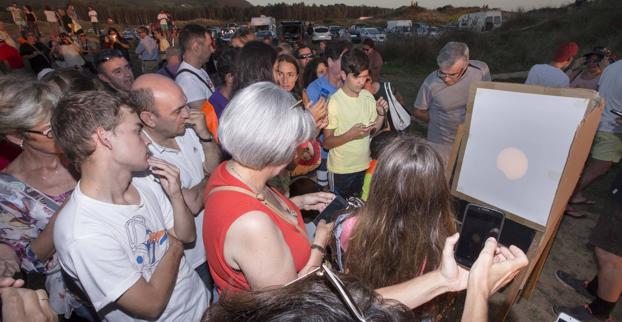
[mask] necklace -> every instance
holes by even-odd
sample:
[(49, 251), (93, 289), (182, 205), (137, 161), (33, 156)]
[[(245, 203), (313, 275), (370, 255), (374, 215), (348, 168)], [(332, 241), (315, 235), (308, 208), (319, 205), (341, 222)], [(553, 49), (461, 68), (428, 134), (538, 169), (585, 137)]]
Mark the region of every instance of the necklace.
[(271, 188), (268, 187), (264, 187), (264, 191), (267, 188), (267, 189), (275, 200), (277, 201), (281, 209), (273, 205), (268, 200), (262, 193), (254, 191), (253, 187), (246, 181), (240, 173), (236, 170), (231, 161), (227, 162), (227, 167), (233, 175), (239, 179), (243, 183), (250, 188), (253, 193), (255, 193), (257, 199), (269, 208), (273, 208), (273, 210), (277, 210), (279, 212), (284, 212), (288, 215), (295, 218), (297, 217), (297, 212), (293, 211), (282, 201), (280, 197), (273, 192)]

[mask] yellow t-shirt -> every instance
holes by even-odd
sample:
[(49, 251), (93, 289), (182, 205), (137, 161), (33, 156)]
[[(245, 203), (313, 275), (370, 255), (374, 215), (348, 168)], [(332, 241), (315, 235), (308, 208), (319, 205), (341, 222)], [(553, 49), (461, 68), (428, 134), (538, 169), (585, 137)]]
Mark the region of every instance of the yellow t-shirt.
[[(340, 89), (331, 96), (328, 105), (328, 124), (327, 129), (334, 130), (334, 135), (338, 136), (343, 134), (352, 128), (355, 124), (360, 123), (366, 125), (376, 120), (377, 117), (375, 97), (369, 92), (363, 89), (360, 93), (358, 97), (351, 97), (345, 94), (344, 90)], [(329, 150), (328, 165), (328, 170), (333, 173), (342, 174), (348, 174), (363, 171), (368, 168), (370, 161), (370, 137), (368, 136), (362, 138), (350, 141), (338, 147), (333, 148)]]

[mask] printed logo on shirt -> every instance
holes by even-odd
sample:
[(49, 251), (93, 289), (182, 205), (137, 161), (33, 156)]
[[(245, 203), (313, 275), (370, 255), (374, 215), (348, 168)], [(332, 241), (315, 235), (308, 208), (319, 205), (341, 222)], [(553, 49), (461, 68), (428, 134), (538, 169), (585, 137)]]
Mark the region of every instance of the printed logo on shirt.
[(155, 269), (160, 259), (164, 254), (167, 248), (168, 234), (165, 230), (156, 231), (154, 232), (147, 227), (144, 216), (138, 215), (128, 220), (125, 225), (130, 244), (130, 247), (133, 253), (133, 258), (136, 264), (151, 272)]

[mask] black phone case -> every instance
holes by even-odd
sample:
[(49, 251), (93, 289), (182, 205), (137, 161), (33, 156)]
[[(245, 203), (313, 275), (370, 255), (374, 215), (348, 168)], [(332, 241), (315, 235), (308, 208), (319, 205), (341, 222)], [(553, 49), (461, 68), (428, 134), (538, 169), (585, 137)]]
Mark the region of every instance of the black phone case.
[[(468, 204), (465, 209), (462, 220), (462, 225), (460, 233), (460, 238), (456, 245), (455, 258), (457, 263), (461, 266), (467, 269), (470, 269), (474, 263), (474, 261), (458, 256), (457, 251), (460, 244), (463, 238), (462, 228), (464, 228), (464, 223), (466, 219), (467, 214), (472, 208), (476, 208), (478, 210), (482, 210), (487, 213), (497, 215), (501, 217), (499, 228), (499, 232), (497, 236), (494, 236), (498, 242), (504, 227), (505, 215), (501, 212), (497, 210), (474, 204)], [(478, 251), (481, 252), (481, 249)]]

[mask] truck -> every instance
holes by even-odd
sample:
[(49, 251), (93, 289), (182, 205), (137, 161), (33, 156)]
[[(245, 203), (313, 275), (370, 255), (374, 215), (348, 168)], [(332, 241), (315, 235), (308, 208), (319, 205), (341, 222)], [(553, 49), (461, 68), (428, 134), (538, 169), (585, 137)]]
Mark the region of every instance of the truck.
[(279, 21), (279, 35), (283, 38), (282, 40), (292, 43), (304, 40), (305, 26), (302, 21)]
[(250, 26), (255, 32), (264, 31), (270, 32), (273, 36), (276, 36), (276, 21), (273, 17), (269, 17), (264, 15), (262, 15), (258, 17), (252, 17), (250, 22)]
[(464, 30), (469, 30), (477, 32), (483, 32), (492, 30), (498, 28), (502, 25), (502, 12), (499, 10), (490, 10), (486, 11), (471, 13), (463, 15), (458, 19), (458, 28)]
[(411, 20), (388, 20), (387, 23), (386, 32), (391, 33), (411, 33), (412, 31), (413, 24)]

